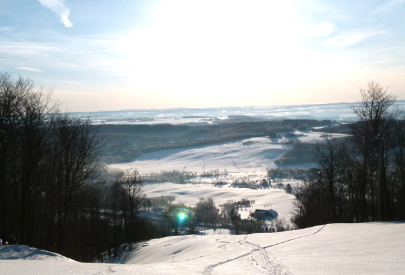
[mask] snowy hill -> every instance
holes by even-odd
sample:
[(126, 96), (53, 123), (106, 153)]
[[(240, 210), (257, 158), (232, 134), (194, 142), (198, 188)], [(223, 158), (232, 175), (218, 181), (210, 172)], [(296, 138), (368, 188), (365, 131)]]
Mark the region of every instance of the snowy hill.
[(26, 257), (32, 251), (38, 251), (24, 246), (0, 246), (0, 274), (113, 274), (266, 274), (405, 274), (405, 223), (364, 223), (362, 224), (335, 224), (279, 233), (264, 233), (248, 235), (196, 236), (197, 235), (165, 237), (138, 244), (134, 250), (123, 255), (119, 259), (109, 260), (116, 263), (87, 264), (70, 261), (51, 261), (61, 256), (52, 253), (44, 252), (45, 257)]
[[(193, 148), (186, 148), (162, 150), (151, 153), (147, 153), (142, 155), (132, 162), (126, 163), (118, 163), (109, 165), (110, 168), (116, 168), (124, 170), (136, 168), (143, 174), (147, 174), (164, 170), (169, 171), (174, 170), (196, 172), (200, 173), (207, 171), (218, 169), (222, 171), (226, 169), (229, 172), (249, 172), (253, 171), (260, 172), (265, 172), (267, 168), (276, 167), (278, 166), (273, 162), (284, 153), (289, 147), (284, 137), (277, 139), (270, 139), (266, 137), (258, 137), (220, 144), (201, 146)], [(320, 132), (314, 132), (306, 131), (304, 132), (296, 131), (294, 139), (309, 143), (321, 142), (325, 140)], [(315, 162), (298, 165), (298, 167), (311, 167), (316, 166)], [(344, 134), (334, 134), (333, 137), (344, 137)]]

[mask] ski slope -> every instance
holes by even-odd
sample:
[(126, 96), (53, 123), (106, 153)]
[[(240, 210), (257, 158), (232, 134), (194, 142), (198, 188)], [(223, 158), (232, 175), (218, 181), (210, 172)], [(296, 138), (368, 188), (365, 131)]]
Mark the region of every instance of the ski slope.
[(107, 259), (109, 263), (81, 263), (70, 260), (56, 254), (33, 249), (23, 246), (0, 246), (0, 274), (52, 274), (56, 275), (69, 274), (97, 275), (108, 274), (213, 274), (358, 274), (405, 274), (405, 223), (363, 223), (361, 224), (333, 224), (292, 231), (276, 233), (263, 233), (247, 235), (237, 235), (201, 236), (193, 235), (168, 237), (139, 243), (133, 251), (125, 253), (116, 259)]

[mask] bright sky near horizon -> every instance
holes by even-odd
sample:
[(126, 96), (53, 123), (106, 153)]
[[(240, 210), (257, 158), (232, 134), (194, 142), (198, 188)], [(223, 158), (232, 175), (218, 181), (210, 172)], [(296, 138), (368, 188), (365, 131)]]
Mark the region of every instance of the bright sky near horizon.
[(1, 0), (0, 5), (0, 71), (31, 78), (38, 86), (54, 89), (53, 98), (72, 111), (87, 111), (156, 108), (283, 105), (315, 103), (348, 102), (359, 100), (359, 87), (366, 87), (369, 80), (377, 81), (400, 99), (405, 99), (405, 0), (362, 0), (358, 1), (298, 0), (285, 0), (281, 1), (261, 0), (244, 1), (238, 0), (168, 0), (164, 1), (146, 0), (99, 1), (81, 0)]

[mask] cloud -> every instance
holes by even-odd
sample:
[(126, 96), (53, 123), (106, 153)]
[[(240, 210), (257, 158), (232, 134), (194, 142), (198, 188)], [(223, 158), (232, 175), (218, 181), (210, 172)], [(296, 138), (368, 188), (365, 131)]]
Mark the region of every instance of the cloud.
[(13, 28), (11, 27), (0, 27), (0, 32), (8, 32), (13, 30)]
[(57, 51), (57, 47), (42, 43), (25, 42), (23, 43), (19, 41), (0, 41), (0, 53), (7, 54), (7, 55), (26, 56), (26, 55), (43, 56), (48, 55), (56, 51)]
[(349, 32), (344, 34), (333, 37), (322, 42), (321, 45), (324, 45), (329, 46), (333, 48), (337, 48), (348, 47), (356, 44), (373, 36), (381, 34), (382, 33), (377, 32), (371, 33), (366, 33), (355, 31), (351, 32)]
[(327, 22), (322, 22), (320, 23), (308, 26), (305, 30), (304, 28), (304, 35), (307, 37), (316, 37), (323, 36), (331, 34), (334, 30), (335, 29), (335, 25), (331, 23)]
[(43, 72), (40, 70), (35, 68), (25, 67), (15, 67), (15, 69), (20, 70), (30, 71), (35, 72)]
[(60, 16), (63, 23), (65, 27), (71, 27), (73, 26), (69, 19), (70, 9), (65, 7), (63, 4), (64, 1), (62, 0), (38, 0), (42, 5), (47, 7), (49, 8)]

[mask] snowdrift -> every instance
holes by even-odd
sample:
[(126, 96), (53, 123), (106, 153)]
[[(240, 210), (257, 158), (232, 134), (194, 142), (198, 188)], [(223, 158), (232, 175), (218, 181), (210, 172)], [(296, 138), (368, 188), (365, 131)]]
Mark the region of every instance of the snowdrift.
[(45, 260), (55, 261), (59, 261), (76, 262), (73, 260), (65, 257), (59, 254), (38, 249), (29, 247), (24, 245), (0, 245), (0, 260), (39, 260), (43, 261)]
[[(33, 249), (26, 247), (2, 246), (0, 252), (0, 274), (111, 274), (235, 274), (405, 274), (405, 223), (364, 223), (362, 224), (332, 224), (299, 230), (277, 233), (264, 233), (248, 235), (228, 236), (175, 236), (152, 240), (138, 244), (132, 252), (127, 252), (117, 259), (107, 259), (111, 263), (93, 264), (85, 264), (72, 261), (49, 261), (49, 258), (61, 256), (44, 251), (44, 258), (27, 257)], [(30, 259), (33, 261), (22, 261), (22, 259)]]

